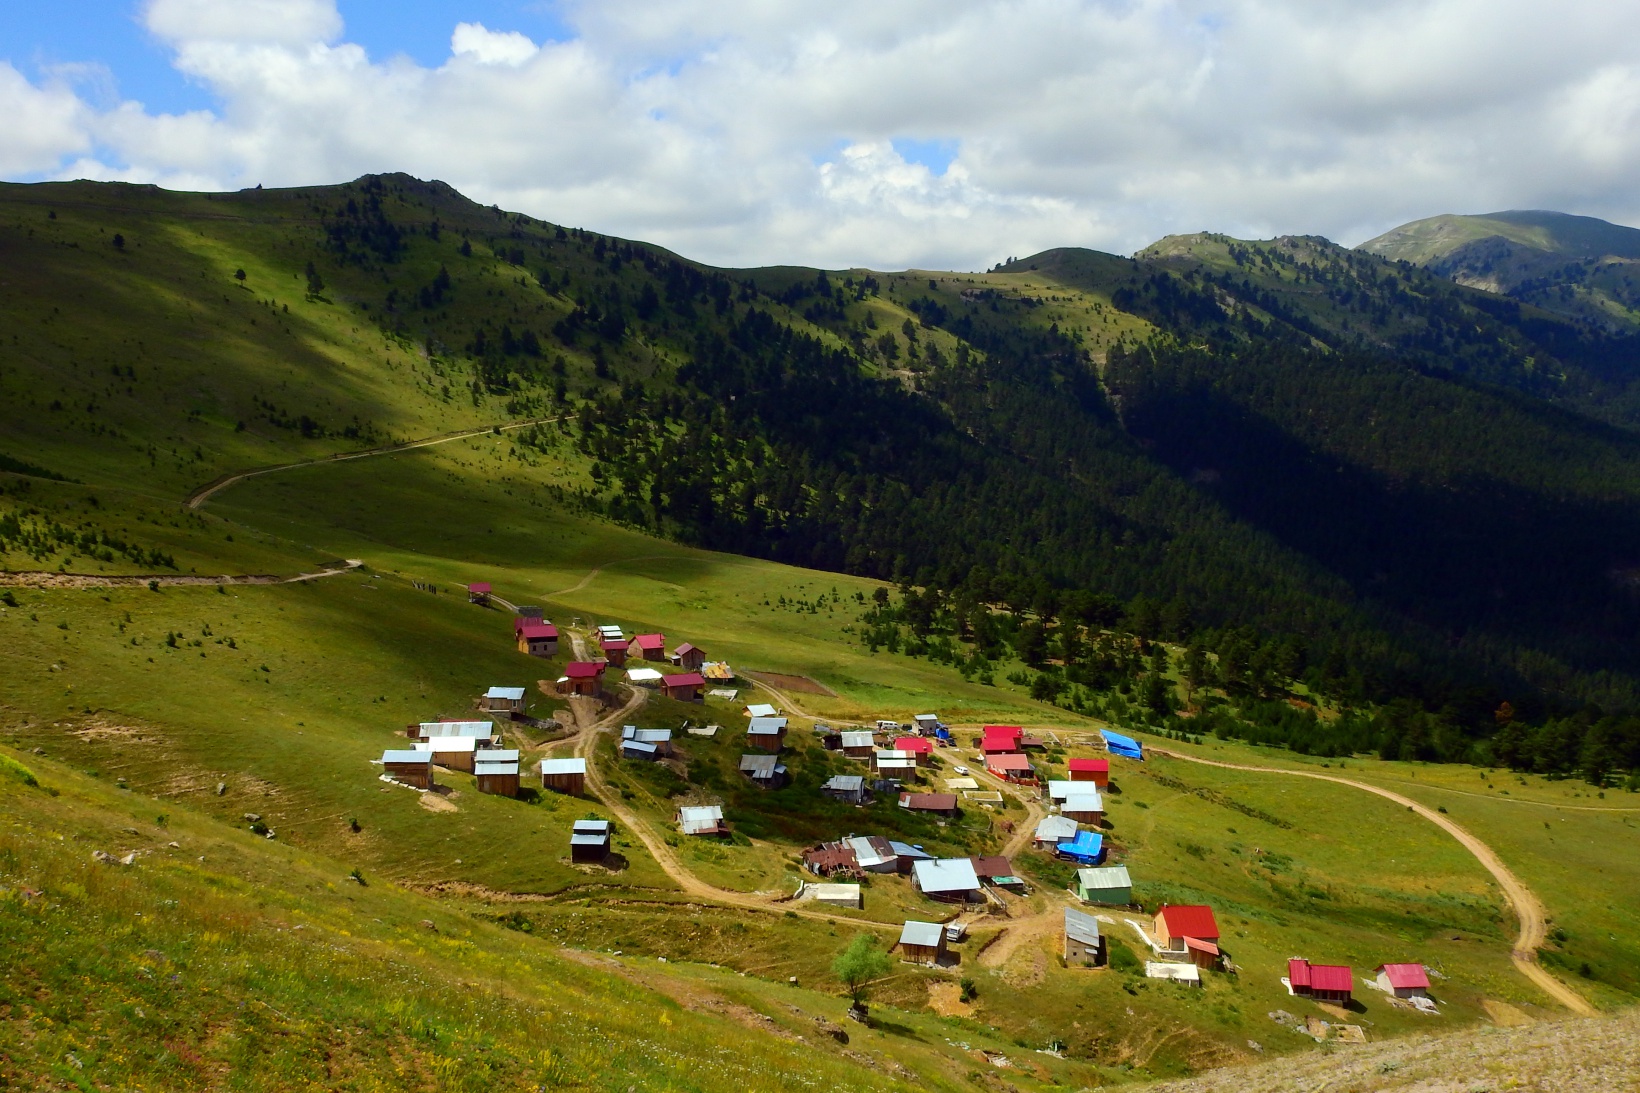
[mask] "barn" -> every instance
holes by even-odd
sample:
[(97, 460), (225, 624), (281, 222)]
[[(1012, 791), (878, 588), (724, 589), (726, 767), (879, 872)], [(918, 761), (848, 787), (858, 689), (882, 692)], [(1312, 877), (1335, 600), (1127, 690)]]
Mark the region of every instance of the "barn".
[(834, 775), (821, 786), (821, 791), (828, 796), (856, 805), (863, 803), (866, 797), (865, 777), (857, 775)]
[(1063, 955), (1067, 967), (1077, 966), (1096, 967), (1106, 963), (1105, 941), (1101, 934), (1098, 920), (1093, 916), (1066, 906), (1063, 913)]
[(1080, 823), (1099, 825), (1103, 823), (1104, 817), (1103, 803), (1100, 794), (1091, 790), (1069, 793), (1061, 805), (1061, 815), (1068, 817)]
[(579, 797), (583, 793), (588, 761), (582, 758), (541, 759), (539, 766), (543, 789)]
[(418, 750), (385, 750), (381, 760), (385, 774), (396, 781), (424, 790), (434, 788), (432, 754)]
[(520, 786), (520, 753), (516, 750), (488, 749), (476, 753), (474, 760), (474, 771), (478, 792), (517, 798)]
[(900, 807), (908, 810), (935, 813), (948, 817), (956, 817), (958, 808), (956, 795), (948, 793), (901, 793), (899, 800)]
[(1074, 839), (1080, 831), (1076, 821), (1060, 816), (1047, 816), (1038, 823), (1033, 840), (1038, 848), (1049, 848), (1057, 846), (1060, 842)]
[(722, 806), (684, 806), (679, 808), (675, 818), (682, 834), (694, 836), (724, 836), (729, 834), (730, 830), (723, 817)]
[(909, 754), (914, 757), (918, 764), (924, 766), (931, 765), (933, 761), (933, 740), (915, 736), (903, 736), (896, 739), (892, 746), (893, 750)]

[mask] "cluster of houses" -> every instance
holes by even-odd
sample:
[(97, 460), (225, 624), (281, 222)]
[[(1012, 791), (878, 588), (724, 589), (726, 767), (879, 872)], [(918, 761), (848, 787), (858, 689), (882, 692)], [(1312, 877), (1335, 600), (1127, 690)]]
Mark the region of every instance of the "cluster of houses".
[[(690, 643), (682, 643), (668, 656), (665, 650), (665, 635), (658, 633), (641, 634), (628, 638), (618, 625), (600, 625), (596, 630), (601, 659), (570, 662), (555, 685), (559, 695), (597, 697), (604, 695), (606, 674), (610, 668), (625, 668), (627, 682), (637, 686), (655, 687), (666, 697), (681, 701), (701, 701), (708, 682), (701, 670), (706, 664), (704, 652)], [(683, 671), (666, 673), (647, 665), (669, 662)], [(718, 665), (719, 670), (728, 670), (726, 665)], [(521, 624), (515, 618), (515, 628)]]
[[(1288, 975), (1282, 979), (1292, 995), (1348, 1007), (1353, 1001), (1353, 969), (1346, 965), (1313, 964), (1303, 958), (1295, 957), (1288, 960)], [(1423, 965), (1415, 963), (1386, 963), (1375, 967), (1372, 986), (1394, 998), (1406, 1001), (1421, 1010), (1434, 1011), (1434, 1006), (1428, 995), (1430, 984), (1428, 973)]]
[[(494, 721), (446, 719), (407, 726), (406, 734), (412, 744), (407, 748), (385, 749), (380, 761), (386, 777), (421, 790), (433, 790), (436, 784), (434, 772), (437, 767), (474, 774), (479, 792), (516, 797), (519, 791), (520, 751), (502, 747), (502, 740)], [(489, 712), (506, 712), (513, 708), (522, 709), (524, 688), (492, 687), (481, 700)]]

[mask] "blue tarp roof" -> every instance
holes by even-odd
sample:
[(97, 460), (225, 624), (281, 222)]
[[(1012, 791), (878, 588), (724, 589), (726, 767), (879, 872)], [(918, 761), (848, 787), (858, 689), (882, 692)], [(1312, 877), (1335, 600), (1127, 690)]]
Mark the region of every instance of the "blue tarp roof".
[(1088, 831), (1080, 831), (1074, 839), (1062, 841), (1057, 844), (1056, 849), (1059, 854), (1090, 864), (1097, 862), (1102, 853), (1102, 835)]
[(1108, 749), (1111, 753), (1129, 758), (1143, 759), (1142, 749), (1140, 744), (1133, 738), (1107, 730), (1100, 730)]

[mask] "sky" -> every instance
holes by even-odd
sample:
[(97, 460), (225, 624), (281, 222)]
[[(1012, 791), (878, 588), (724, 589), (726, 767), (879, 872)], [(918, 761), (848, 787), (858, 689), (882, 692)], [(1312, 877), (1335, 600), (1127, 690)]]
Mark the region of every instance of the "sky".
[(1058, 245), (1129, 253), (1167, 234), (1210, 230), (1246, 237), (1315, 233), (1352, 245), (1408, 220), (1444, 213), (1544, 207), (1640, 224), (1640, 3), (1564, 0), (826, 0), (7, 0), (0, 14), (0, 180), (93, 178), (212, 190), (335, 183), (378, 171), (445, 180), (475, 200), (547, 220), (655, 243), (720, 266), (789, 264), (973, 270)]

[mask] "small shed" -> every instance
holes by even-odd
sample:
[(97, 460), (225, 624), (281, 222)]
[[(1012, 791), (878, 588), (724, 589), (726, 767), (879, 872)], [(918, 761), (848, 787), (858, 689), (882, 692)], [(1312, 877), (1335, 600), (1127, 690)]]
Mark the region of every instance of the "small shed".
[(806, 851), (804, 855), (804, 867), (818, 876), (827, 877), (839, 874), (854, 876), (861, 875), (853, 850), (841, 844), (822, 844)]
[(902, 932), (896, 946), (900, 951), (902, 961), (927, 966), (938, 966), (946, 954), (946, 931), (942, 924), (917, 921), (908, 921), (903, 924)]
[(682, 834), (693, 836), (724, 836), (729, 834), (729, 828), (723, 817), (722, 806), (684, 806), (679, 808), (675, 819)]
[(1105, 940), (1101, 934), (1098, 920), (1093, 916), (1066, 906), (1063, 915), (1063, 927), (1064, 937), (1063, 954), (1067, 967), (1077, 966), (1096, 967), (1106, 964)]
[(1075, 821), (1062, 816), (1046, 816), (1037, 826), (1033, 840), (1039, 848), (1051, 848), (1066, 840), (1074, 839), (1078, 833), (1079, 827)]
[(565, 674), (559, 681), (559, 693), (566, 695), (597, 696), (603, 692), (603, 678), (606, 667), (602, 662), (570, 662), (566, 667)]
[(601, 624), (595, 627), (600, 639), (620, 639), (624, 638), (624, 632), (620, 626), (612, 624)]
[(866, 730), (840, 732), (842, 753), (850, 758), (871, 759), (875, 750), (874, 732)]
[(1083, 868), (1078, 870), (1073, 893), (1085, 903), (1116, 906), (1132, 904), (1132, 883), (1126, 866), (1108, 866), (1100, 868)]
[(1024, 891), (1025, 881), (1017, 875), (1009, 859), (1000, 855), (977, 855), (969, 858), (975, 873), (982, 883)]
[(890, 778), (900, 782), (917, 780), (918, 762), (913, 753), (896, 750), (880, 750), (875, 752), (870, 767), (885, 778)]
[(778, 788), (786, 783), (787, 775), (787, 768), (779, 762), (779, 756), (771, 754), (744, 754), (740, 757), (739, 770), (750, 778), (759, 788), (768, 789)]
[(474, 759), (474, 771), (478, 792), (517, 798), (520, 786), (520, 753), (516, 750), (488, 749), (476, 753)]
[(1415, 963), (1392, 963), (1378, 966), (1375, 970), (1377, 986), (1398, 998), (1427, 998), (1430, 985), (1427, 971), (1423, 965)]
[(571, 861), (578, 863), (601, 863), (608, 857), (612, 845), (613, 824), (606, 820), (579, 820), (574, 822), (570, 839)]
[(559, 633), (555, 625), (541, 620), (521, 620), (520, 624), (515, 626), (515, 636), (519, 651), (529, 655), (544, 658), (556, 657), (558, 650)]
[(691, 671), (698, 672), (705, 664), (705, 655), (703, 651), (689, 643), (683, 643), (675, 649), (670, 658), (673, 664)]
[(914, 886), (926, 897), (937, 901), (962, 903), (982, 900), (981, 884), (969, 858), (938, 859), (915, 862), (913, 870)]
[(681, 701), (700, 701), (705, 684), (704, 678), (697, 672), (693, 671), (664, 677), (660, 683), (665, 697)]
[(674, 751), (672, 743), (672, 729), (641, 729), (629, 725), (623, 727), (622, 738), (624, 742), (634, 742), (652, 746), (655, 750), (655, 755), (661, 757), (670, 757)]
[(663, 633), (639, 634), (632, 641), (632, 645), (629, 651), (635, 653), (641, 660), (656, 662), (662, 662), (665, 658), (664, 648), (665, 640)]
[(861, 885), (855, 883), (824, 883), (820, 884), (804, 884), (802, 893), (804, 897), (832, 906), (855, 909), (860, 909), (863, 905)]
[(472, 772), (474, 768), (474, 759), (479, 739), (471, 736), (440, 736), (417, 742), (414, 746), (417, 750), (430, 753), (434, 764), (453, 770)]
[(584, 791), (587, 762), (584, 758), (541, 759), (539, 767), (543, 789), (575, 796), (581, 795)]
[(751, 718), (747, 732), (747, 746), (766, 752), (777, 752), (781, 750), (787, 731), (787, 719), (783, 717), (762, 716)]
[(948, 817), (956, 817), (958, 807), (956, 794), (948, 793), (901, 793), (899, 801), (900, 807), (908, 810), (929, 813), (934, 813)]
[(655, 744), (630, 739), (622, 740), (621, 749), (622, 758), (653, 762), (660, 758), (659, 750)]
[(822, 792), (831, 797), (856, 805), (863, 803), (866, 797), (865, 777), (858, 775), (835, 775), (826, 781), (821, 787)]
[(1107, 787), (1109, 780), (1109, 759), (1073, 758), (1068, 761), (1068, 780), (1075, 782), (1090, 782), (1101, 788)]
[(493, 590), (490, 582), (475, 582), (468, 584), (467, 589), (470, 603), (486, 606), (490, 605)]
[(777, 708), (770, 703), (747, 704), (742, 710), (743, 714), (749, 718), (770, 717), (778, 716), (779, 712)]
[(419, 750), (390, 750), (384, 751), (381, 761), (386, 775), (399, 782), (425, 791), (434, 787), (432, 753)]
[(629, 643), (624, 639), (603, 639), (600, 643), (600, 647), (605, 660), (609, 664), (616, 667), (621, 667), (625, 665), (628, 653)]
[(497, 713), (522, 713), (525, 708), (526, 687), (513, 687), (491, 686), (481, 700), (481, 706), (486, 712)]

